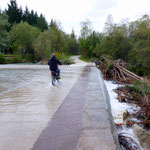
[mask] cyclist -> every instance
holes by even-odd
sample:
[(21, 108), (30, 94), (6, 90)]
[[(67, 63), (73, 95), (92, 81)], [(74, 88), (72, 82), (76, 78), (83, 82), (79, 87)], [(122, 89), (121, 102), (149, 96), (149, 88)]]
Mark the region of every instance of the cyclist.
[(60, 68), (59, 70), (58, 65), (62, 65), (62, 64), (57, 58), (56, 60), (56, 55), (53, 53), (51, 57), (48, 62), (49, 67), (50, 71), (56, 71), (58, 74), (57, 78), (60, 79)]

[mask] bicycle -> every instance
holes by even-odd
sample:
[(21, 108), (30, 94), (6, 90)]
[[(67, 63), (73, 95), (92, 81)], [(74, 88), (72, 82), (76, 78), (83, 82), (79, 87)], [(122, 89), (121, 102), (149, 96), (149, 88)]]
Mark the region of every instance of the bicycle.
[(56, 85), (56, 81), (59, 82), (58, 73), (55, 71), (51, 71), (51, 73), (52, 85), (55, 86)]

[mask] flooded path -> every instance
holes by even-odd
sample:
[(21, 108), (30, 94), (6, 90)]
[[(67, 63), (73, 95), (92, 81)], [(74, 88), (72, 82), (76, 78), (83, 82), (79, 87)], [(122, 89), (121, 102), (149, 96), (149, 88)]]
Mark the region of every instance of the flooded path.
[(78, 60), (76, 64), (68, 66), (61, 66), (61, 83), (58, 83), (56, 87), (51, 86), (51, 81), (49, 73), (48, 66), (34, 65), (36, 66), (23, 66), (19, 67), (14, 65), (4, 65), (0, 66), (0, 88), (1, 92), (0, 97), (0, 150), (76, 150), (105, 150), (115, 150), (116, 148), (115, 142), (112, 134), (109, 116), (103, 96), (103, 92), (100, 85), (97, 69), (93, 65), (89, 66), (85, 63)]

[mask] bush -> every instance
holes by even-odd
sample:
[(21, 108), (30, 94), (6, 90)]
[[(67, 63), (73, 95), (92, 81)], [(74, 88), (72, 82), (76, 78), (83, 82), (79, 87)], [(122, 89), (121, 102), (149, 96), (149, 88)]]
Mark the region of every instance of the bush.
[(66, 56), (65, 53), (58, 53), (57, 51), (56, 56), (56, 58), (60, 60), (60, 61), (64, 59), (65, 59)]
[(142, 96), (147, 95), (150, 99), (150, 87), (147, 83), (143, 82), (137, 80), (137, 81), (134, 82), (133, 86), (130, 86), (128, 85), (124, 87), (129, 90), (131, 93), (131, 94), (135, 92), (141, 95)]
[(73, 64), (74, 63), (71, 59), (67, 58), (66, 57), (63, 61), (63, 64), (70, 65), (68, 64)]
[(24, 62), (21, 56), (17, 55), (16, 55), (12, 58), (12, 62), (10, 63), (20, 63)]
[(65, 54), (66, 53), (56, 53), (56, 57), (60, 62), (61, 60), (62, 64), (70, 64), (74, 63), (70, 58), (70, 56)]
[(24, 57), (25, 60), (23, 61), (28, 62), (34, 62), (36, 57), (32, 54), (28, 54), (24, 56)]
[(137, 87), (135, 85), (131, 86), (130, 85), (126, 85), (125, 88), (128, 89), (132, 94), (132, 92), (136, 92), (140, 94), (142, 94), (141, 90)]
[(9, 55), (6, 55), (5, 58), (5, 63), (4, 61), (5, 64), (16, 63), (20, 63), (24, 62), (21, 56), (17, 55), (13, 55), (10, 57), (6, 57)]
[(0, 64), (4, 64), (5, 62), (5, 58), (3, 54), (0, 54)]
[(88, 58), (86, 58), (81, 55), (79, 58), (81, 60), (85, 62), (90, 62), (90, 59)]

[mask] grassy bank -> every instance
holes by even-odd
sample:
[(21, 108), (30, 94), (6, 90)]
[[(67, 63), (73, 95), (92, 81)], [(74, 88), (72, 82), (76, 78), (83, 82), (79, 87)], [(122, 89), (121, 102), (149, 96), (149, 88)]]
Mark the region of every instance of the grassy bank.
[[(0, 54), (0, 64), (5, 64), (20, 63), (29, 63), (36, 62), (36, 59), (33, 60), (33, 59), (28, 56), (27, 56), (23, 58), (19, 55), (5, 54)], [(75, 63), (70, 59), (71, 56), (64, 53), (56, 53), (56, 58), (60, 60), (62, 63), (63, 64), (67, 64), (67, 65)], [(43, 64), (47, 64), (47, 63), (50, 58), (46, 58), (40, 61), (42, 65)]]
[(56, 57), (60, 62), (61, 60), (62, 64), (67, 64), (67, 65), (75, 63), (73, 61), (73, 60), (70, 59), (71, 55), (68, 55), (64, 53), (56, 53)]
[(81, 55), (79, 58), (81, 60), (88, 63), (89, 61), (90, 63), (90, 59), (88, 58), (86, 58)]
[(25, 58), (24, 60), (21, 56), (17, 55), (4, 54), (0, 54), (0, 64), (6, 64), (17, 63), (21, 63), (25, 62)]

